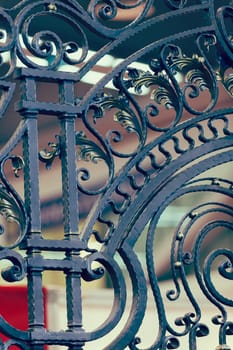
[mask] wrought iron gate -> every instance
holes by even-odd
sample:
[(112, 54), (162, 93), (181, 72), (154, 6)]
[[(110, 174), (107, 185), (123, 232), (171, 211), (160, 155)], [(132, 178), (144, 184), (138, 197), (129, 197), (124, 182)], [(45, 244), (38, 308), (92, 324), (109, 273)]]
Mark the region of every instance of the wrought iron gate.
[[(148, 333), (153, 333), (153, 340), (147, 349), (181, 349), (183, 339), (188, 339), (189, 349), (197, 349), (201, 337), (211, 337), (208, 325), (203, 322), (205, 306), (198, 303), (195, 292), (199, 288), (208, 302), (214, 306), (212, 323), (218, 338), (215, 349), (230, 349), (233, 334), (232, 293), (228, 297), (215, 286), (216, 270), (223, 284), (228, 283), (232, 291), (232, 246), (222, 239), (229, 236), (233, 228), (232, 177), (223, 166), (233, 161), (233, 111), (232, 104), (233, 82), (232, 64), (233, 58), (233, 5), (231, 0), (61, 0), (0, 0), (0, 24), (1, 122), (10, 123), (21, 118), (14, 133), (2, 148), (0, 155), (0, 203), (2, 243), (0, 254), (1, 260), (8, 260), (12, 265), (1, 272), (3, 277), (8, 283), (27, 278), (29, 322), (27, 331), (16, 329), (1, 317), (0, 328), (10, 339), (2, 343), (1, 349), (19, 348), (41, 350), (47, 345), (66, 346), (70, 349), (87, 349), (90, 343), (109, 334), (122, 321), (127, 300), (131, 297), (131, 307), (121, 330), (104, 348), (118, 350), (127, 348), (133, 350), (144, 348), (144, 339), (140, 339), (138, 331), (147, 313), (147, 299), (151, 289), (156, 320)], [(41, 165), (52, 169), (55, 163), (60, 165), (62, 182), (63, 238), (47, 238), (41, 217)], [(63, 272), (66, 277), (67, 330), (56, 331), (45, 328), (42, 286), (43, 274), (47, 270)], [(86, 330), (82, 320), (82, 282), (106, 278), (110, 280), (114, 292), (112, 309), (108, 317), (96, 329)], [(192, 195), (193, 199), (171, 232), (159, 233), (159, 223), (170, 204)], [(42, 148), (39, 143), (38, 124), (41, 118), (56, 119), (60, 128)], [(165, 295), (161, 292), (156, 260), (168, 259), (171, 288)], [(189, 311), (178, 310), (177, 319), (170, 321), (167, 315), (167, 303), (177, 303), (183, 294)], [(160, 254), (160, 235), (171, 238), (171, 242), (166, 244), (166, 254)], [(83, 219), (81, 206), (91, 201), (92, 208)], [(47, 100), (42, 100), (38, 93), (40, 85), (49, 92)], [(15, 189), (22, 176), (24, 180), (24, 195)], [(193, 290), (189, 283), (190, 275), (195, 277), (198, 287)], [(144, 248), (143, 257), (135, 250), (139, 241)], [(52, 86), (56, 91), (56, 99), (50, 100), (49, 90)], [(110, 68), (102, 63), (104, 59), (111, 59), (114, 64)], [(97, 67), (101, 78), (92, 85)], [(14, 183), (9, 173), (9, 163), (16, 177)], [(47, 252), (58, 252), (62, 258), (48, 256)], [(8, 113), (17, 98), (14, 114)], [(13, 232), (8, 230), (11, 222), (15, 224)], [(83, 87), (89, 76), (92, 82)], [(219, 247), (211, 245), (216, 241)]]

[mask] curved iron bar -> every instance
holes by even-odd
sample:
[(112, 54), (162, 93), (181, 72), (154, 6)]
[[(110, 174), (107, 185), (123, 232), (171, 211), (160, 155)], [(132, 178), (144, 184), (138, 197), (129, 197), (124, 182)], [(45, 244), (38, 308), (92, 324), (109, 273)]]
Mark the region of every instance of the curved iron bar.
[[(226, 345), (227, 337), (232, 335), (232, 323), (225, 307), (232, 307), (232, 301), (217, 290), (211, 278), (212, 265), (220, 255), (224, 258), (218, 269), (221, 278), (232, 280), (232, 250), (225, 248), (211, 250), (202, 267), (200, 256), (203, 243), (216, 227), (231, 228), (232, 206), (211, 202), (194, 206), (180, 221), (174, 231), (169, 254), (174, 289), (168, 290), (165, 298), (162, 294), (158, 277), (154, 244), (161, 215), (172, 202), (184, 196), (201, 192), (218, 193), (232, 199), (232, 181), (211, 178), (200, 181), (195, 178), (218, 165), (232, 162), (232, 106), (219, 107), (220, 92), (232, 97), (233, 86), (232, 69), (232, 3), (226, 0), (221, 6), (213, 0), (199, 0), (195, 5), (189, 0), (167, 0), (156, 2), (149, 0), (135, 0), (128, 2), (122, 0), (58, 1), (40, 0), (36, 1), (20, 0), (0, 7), (1, 28), (0, 32), (1, 118), (5, 117), (16, 86), (13, 74), (19, 61), (24, 68), (17, 70), (16, 76), (21, 86), (17, 111), (23, 119), (14, 134), (0, 153), (0, 189), (1, 213), (9, 220), (15, 220), (20, 227), (19, 239), (9, 247), (1, 246), (0, 258), (9, 260), (14, 265), (1, 273), (8, 282), (22, 280), (26, 273), (28, 281), (29, 313), (28, 331), (21, 331), (9, 325), (1, 318), (1, 331), (13, 339), (0, 345), (5, 349), (15, 346), (21, 349), (42, 350), (46, 344), (65, 345), (72, 349), (84, 349), (86, 343), (105, 337), (120, 324), (125, 315), (124, 328), (105, 345), (105, 349), (125, 349), (138, 350), (144, 341), (137, 335), (147, 310), (148, 286), (152, 290), (155, 313), (158, 317), (158, 331), (148, 349), (179, 349), (183, 338), (188, 337), (189, 349), (197, 349), (197, 338), (209, 336), (209, 327), (202, 323), (202, 311), (189, 284), (186, 268), (193, 266), (194, 274), (204, 295), (221, 313), (213, 318), (213, 324), (219, 328), (219, 347)], [(39, 161), (44, 162), (49, 169), (57, 157), (61, 166), (64, 228), (64, 239), (47, 239), (42, 236), (39, 188)], [(105, 270), (111, 278), (114, 292), (112, 309), (106, 319), (95, 329), (87, 331), (83, 328), (82, 315), (81, 280), (91, 281), (105, 277)], [(66, 276), (67, 330), (55, 332), (45, 329), (42, 284), (43, 272), (48, 270), (62, 271)], [(123, 54), (124, 58), (82, 96), (76, 96), (82, 78), (99, 63), (104, 56), (122, 48), (126, 43), (131, 49)], [(60, 133), (55, 142), (49, 142), (50, 151), (38, 149), (38, 120), (41, 114), (57, 118), (60, 124)], [(177, 301), (183, 292), (189, 302), (190, 311), (176, 318), (173, 325), (167, 318), (166, 300)], [(59, 96), (57, 103), (38, 101), (37, 86), (39, 82), (52, 82), (58, 86)], [(5, 164), (11, 160), (16, 177), (21, 169), (24, 174), (24, 197), (19, 196), (6, 176)], [(79, 193), (85, 196), (99, 195), (81, 231), (79, 226), (80, 204)], [(185, 244), (195, 224), (211, 214), (226, 215), (225, 219), (217, 218), (208, 222), (196, 234), (191, 251), (185, 251)], [(107, 176), (94, 188), (88, 187), (92, 174), (88, 167), (93, 163), (101, 170), (104, 163)], [(134, 248), (148, 223), (145, 245), (146, 272)], [(132, 290), (130, 311), (126, 311), (127, 287), (122, 268), (123, 263)], [(63, 251), (65, 259), (46, 259), (44, 251)], [(133, 149), (127, 149), (124, 144), (131, 136), (136, 140)], [(93, 249), (88, 246), (93, 235), (101, 248)], [(22, 141), (23, 155), (16, 156), (12, 153)], [(113, 84), (115, 92), (103, 91), (109, 81)], [(17, 248), (26, 252), (26, 258), (12, 249)], [(137, 68), (137, 61), (144, 61), (144, 69)], [(145, 34), (142, 44), (133, 41)], [(90, 50), (96, 44), (97, 52), (89, 56)], [(128, 15), (128, 20), (121, 22), (121, 15)], [(69, 67), (75, 67), (75, 73), (69, 73)], [(198, 24), (190, 21), (192, 17), (199, 20)], [(204, 105), (198, 106), (203, 95)], [(97, 228), (99, 224), (106, 227), (102, 230)], [(117, 262), (117, 255), (122, 259), (121, 264)], [(93, 268), (96, 261), (101, 267)]]

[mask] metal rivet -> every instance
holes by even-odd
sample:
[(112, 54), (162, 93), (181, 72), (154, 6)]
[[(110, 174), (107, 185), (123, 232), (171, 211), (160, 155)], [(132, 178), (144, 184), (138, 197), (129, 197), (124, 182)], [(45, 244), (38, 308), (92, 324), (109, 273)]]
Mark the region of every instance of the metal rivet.
[(220, 183), (219, 180), (215, 178), (212, 180), (212, 185), (218, 185), (219, 187)]
[(184, 237), (183, 233), (181, 232), (180, 231), (177, 235), (177, 240), (181, 241)]
[(191, 212), (189, 215), (190, 218), (193, 219), (197, 216), (197, 213), (195, 212)]
[(48, 6), (48, 10), (51, 12), (53, 12), (57, 11), (57, 8), (55, 4), (54, 3), (50, 3)]
[(182, 266), (182, 263), (180, 261), (176, 261), (178, 262), (175, 262), (175, 267), (178, 268)]

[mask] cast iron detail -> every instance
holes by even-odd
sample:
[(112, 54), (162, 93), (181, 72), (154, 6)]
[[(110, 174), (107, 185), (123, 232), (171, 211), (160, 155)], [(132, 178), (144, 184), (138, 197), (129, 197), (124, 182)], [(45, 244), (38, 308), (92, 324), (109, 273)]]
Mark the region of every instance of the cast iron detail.
[[(208, 247), (218, 232), (231, 234), (233, 230), (233, 181), (224, 174), (217, 176), (208, 175), (208, 170), (233, 162), (233, 110), (232, 106), (233, 86), (233, 8), (232, 1), (198, 0), (131, 0), (68, 0), (64, 1), (42, 0), (13, 0), (0, 2), (0, 119), (4, 118), (7, 124), (17, 113), (22, 120), (0, 153), (0, 260), (7, 260), (11, 265), (2, 271), (2, 276), (8, 283), (27, 279), (28, 293), (28, 329), (24, 331), (15, 328), (1, 317), (0, 329), (9, 339), (0, 345), (5, 350), (12, 348), (42, 350), (47, 345), (67, 346), (71, 350), (88, 349), (88, 345), (102, 338), (105, 343), (104, 349), (115, 350), (164, 349), (181, 349), (185, 340), (185, 347), (194, 350), (202, 347), (200, 338), (211, 337), (210, 323), (218, 334), (216, 349), (232, 349), (233, 322), (231, 318), (233, 299), (219, 289), (213, 276), (217, 275), (223, 283), (232, 283), (233, 253), (230, 246)], [(40, 170), (42, 163), (49, 169), (60, 168), (63, 216), (63, 239), (46, 238), (41, 217)], [(65, 274), (66, 286), (67, 328), (60, 331), (46, 330), (44, 316), (43, 289), (43, 275), (45, 271), (59, 271)], [(171, 242), (167, 246), (171, 287), (164, 296), (159, 279), (157, 242), (160, 238), (159, 224), (166, 210), (175, 202), (192, 195), (201, 197), (204, 192), (210, 198), (199, 203), (194, 200), (171, 230)], [(82, 280), (90, 282), (108, 278), (113, 290), (112, 307), (106, 319), (95, 329), (87, 329), (83, 323)], [(41, 150), (39, 144), (40, 131), (38, 126), (41, 116), (56, 119), (59, 130)], [(120, 59), (111, 68), (107, 67), (98, 82), (82, 89), (85, 79), (101, 65), (102, 59), (119, 54)], [(156, 320), (150, 331), (154, 336), (149, 346), (144, 344), (146, 340), (140, 337), (140, 327), (146, 319), (149, 293)], [(203, 320), (203, 305), (199, 304), (195, 289), (190, 284), (190, 274), (194, 279), (205, 300), (213, 306), (213, 317), (207, 325)], [(189, 310), (170, 321), (167, 311), (167, 304), (177, 303), (182, 297)], [(40, 84), (57, 87), (57, 101), (42, 101), (38, 92)], [(8, 113), (16, 95), (18, 100), (13, 117)], [(48, 258), (48, 252), (63, 253), (63, 258)], [(137, 251), (137, 243), (143, 240), (143, 259)], [(24, 195), (15, 189), (17, 181), (23, 182)], [(87, 202), (91, 204), (91, 211), (82, 209)], [(110, 341), (107, 337), (112, 330), (116, 331)], [(127, 307), (129, 298), (131, 302), (129, 312)]]

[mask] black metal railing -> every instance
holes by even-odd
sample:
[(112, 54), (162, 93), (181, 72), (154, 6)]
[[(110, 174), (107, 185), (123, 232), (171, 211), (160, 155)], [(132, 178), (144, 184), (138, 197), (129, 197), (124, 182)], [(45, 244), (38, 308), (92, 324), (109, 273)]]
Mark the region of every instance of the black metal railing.
[[(146, 349), (198, 349), (201, 339), (212, 337), (211, 326), (216, 337), (216, 349), (233, 349), (232, 293), (227, 294), (232, 288), (232, 244), (233, 186), (230, 165), (233, 160), (233, 107), (232, 103), (233, 83), (233, 1), (196, 0), (131, 0), (73, 0), (59, 1), (37, 0), (5, 1), (0, 2), (0, 22), (1, 126), (18, 124), (7, 142), (2, 133), (0, 160), (1, 261), (8, 260), (11, 266), (2, 270), (2, 276), (9, 283), (26, 279), (28, 294), (28, 330), (17, 330), (1, 316), (0, 321), (1, 333), (10, 338), (1, 344), (2, 349), (16, 348), (42, 350), (48, 345), (66, 346), (70, 349), (88, 349), (89, 344), (107, 336), (121, 323), (121, 329), (105, 342), (105, 349), (145, 349), (144, 340), (138, 332), (147, 314), (148, 295), (153, 300), (155, 321), (148, 332), (153, 339)], [(65, 274), (67, 315), (67, 328), (60, 331), (47, 330), (44, 317), (43, 276), (46, 271), (58, 271)], [(112, 310), (107, 318), (95, 329), (87, 330), (83, 323), (82, 281), (91, 281), (107, 278), (114, 293)], [(63, 238), (47, 238), (42, 213), (43, 203), (41, 174), (46, 171), (49, 178), (50, 170), (46, 168), (56, 168), (61, 175), (62, 221)], [(56, 132), (41, 146), (41, 132), (40, 123), (42, 119), (56, 123)], [(197, 289), (214, 309), (210, 325), (203, 321), (206, 304), (200, 304), (196, 295)], [(172, 321), (168, 317), (167, 304), (179, 304), (179, 298), (185, 298), (186, 312), (181, 307)], [(160, 286), (164, 277), (169, 277), (171, 287), (164, 296)], [(130, 297), (131, 305), (125, 320), (126, 304)], [(165, 216), (166, 229), (162, 230), (160, 222)], [(56, 258), (48, 257), (48, 252), (58, 252)], [(196, 288), (190, 286), (190, 278), (196, 280)], [(99, 79), (94, 82), (97, 70)], [(221, 285), (216, 285), (216, 275)], [(230, 288), (222, 290), (223, 284)], [(170, 215), (165, 215), (171, 207)], [(18, 184), (23, 182), (22, 190)]]

